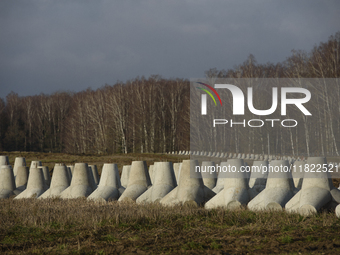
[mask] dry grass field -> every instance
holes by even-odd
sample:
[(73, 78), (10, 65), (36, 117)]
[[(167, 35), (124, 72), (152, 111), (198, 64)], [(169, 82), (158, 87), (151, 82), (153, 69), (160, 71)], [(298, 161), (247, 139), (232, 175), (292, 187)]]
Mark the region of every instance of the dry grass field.
[[(340, 221), (333, 212), (324, 211), (314, 216), (306, 218), (296, 214), (290, 214), (283, 212), (261, 212), (255, 213), (245, 209), (237, 211), (215, 210), (206, 210), (200, 207), (179, 206), (170, 208), (160, 206), (159, 204), (141, 205), (113, 202), (102, 203), (90, 202), (85, 199), (68, 200), (54, 199), (45, 200), (33, 199), (16, 200), (10, 199), (0, 200), (0, 253), (9, 254), (140, 254), (270, 254), (274, 253), (287, 254), (340, 254)], [(136, 154), (108, 156), (26, 153), (0, 153), (9, 156), (12, 165), (16, 156), (25, 156), (28, 163), (32, 160), (40, 160), (52, 169), (55, 163), (63, 162), (67, 164), (78, 162), (86, 162), (90, 164), (97, 164), (99, 171), (102, 164), (108, 162), (117, 163), (120, 167), (125, 164), (129, 164), (133, 160), (146, 160), (149, 166), (153, 161), (169, 161), (180, 162), (184, 157), (160, 154)]]
[(148, 254), (204, 254), (208, 253), (217, 254), (265, 254), (277, 253), (288, 254), (340, 254), (340, 220), (335, 217), (334, 213), (324, 212), (312, 217), (307, 218), (294, 214), (288, 214), (284, 212), (270, 212), (254, 213), (247, 210), (234, 211), (214, 210), (206, 210), (202, 208), (182, 207), (167, 208), (156, 204), (144, 206), (133, 204), (110, 202), (104, 204), (91, 202), (81, 199), (65, 201), (59, 199), (45, 200), (29, 199), (17, 201), (12, 199), (0, 201), (0, 252), (8, 254), (65, 254), (69, 253), (82, 254), (127, 254), (131, 253)]

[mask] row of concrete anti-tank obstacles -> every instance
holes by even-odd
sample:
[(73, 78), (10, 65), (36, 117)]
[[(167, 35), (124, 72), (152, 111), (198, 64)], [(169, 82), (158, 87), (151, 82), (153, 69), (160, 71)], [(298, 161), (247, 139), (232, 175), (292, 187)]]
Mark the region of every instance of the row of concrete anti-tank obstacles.
[(248, 154), (220, 152), (216, 152), (198, 151), (171, 151), (173, 152), (169, 152), (166, 154), (185, 155), (203, 156), (210, 157), (230, 158), (237, 158), (255, 160), (261, 160), (276, 159), (276, 155), (268, 155), (252, 154)]
[[(19, 199), (35, 197), (39, 199), (58, 197), (66, 199), (85, 197), (89, 200), (107, 201), (112, 200), (135, 202), (139, 204), (157, 202), (165, 206), (172, 206), (177, 204), (202, 205), (207, 209), (211, 209), (220, 207), (232, 210), (246, 206), (250, 210), (254, 211), (265, 210), (280, 210), (284, 209), (288, 212), (296, 212), (305, 216), (317, 213), (321, 209), (335, 209), (336, 216), (340, 218), (340, 190), (334, 187), (328, 171), (314, 172), (307, 172), (297, 175), (291, 171), (262, 171), (266, 169), (293, 169), (287, 160), (272, 160), (270, 164), (266, 161), (254, 161), (250, 172), (244, 171), (224, 171), (217, 174), (214, 162), (204, 160), (200, 166), (197, 160), (185, 160), (181, 163), (161, 162), (156, 162), (147, 169), (146, 161), (133, 161), (131, 165), (123, 167), (121, 177), (116, 164), (104, 164), (100, 178), (95, 165), (89, 166), (85, 163), (77, 163), (73, 166), (66, 166), (62, 164), (55, 164), (51, 179), (48, 168), (41, 165), (41, 161), (32, 161), (30, 168), (26, 167), (25, 158), (16, 157), (13, 169), (9, 163), (7, 156), (0, 156), (0, 198), (7, 198), (16, 195), (15, 199)], [(303, 166), (319, 165), (327, 167), (326, 159), (322, 157), (310, 157), (305, 161), (296, 161), (293, 167), (299, 169)], [(221, 162), (220, 169), (245, 169), (246, 165), (242, 159), (230, 159), (225, 162)]]
[(270, 160), (268, 161), (275, 160), (287, 160), (291, 162), (291, 161), (300, 160), (300, 157), (297, 158), (289, 156), (266, 155), (256, 154), (235, 153), (221, 152), (217, 152), (197, 151), (174, 151), (166, 153), (169, 154), (185, 156), (190, 156), (211, 157), (220, 158), (235, 159), (256, 160)]

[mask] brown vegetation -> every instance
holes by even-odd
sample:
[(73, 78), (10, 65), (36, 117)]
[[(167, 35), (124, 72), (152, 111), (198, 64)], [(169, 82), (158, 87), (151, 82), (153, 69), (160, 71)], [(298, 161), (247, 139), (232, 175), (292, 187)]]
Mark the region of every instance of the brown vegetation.
[(18, 254), (31, 253), (44, 254), (49, 253), (126, 254), (130, 253), (151, 254), (176, 254), (180, 253), (197, 254), (269, 254), (273, 253), (294, 254), (338, 254), (340, 250), (340, 240), (338, 236), (340, 229), (340, 219), (336, 218), (334, 213), (324, 212), (308, 218), (283, 212), (262, 212), (256, 213), (245, 210), (236, 211), (210, 210), (181, 206), (168, 208), (155, 204), (146, 206), (126, 203), (110, 202), (104, 204), (89, 202), (84, 199), (70, 200), (40, 200), (34, 199), (16, 200), (8, 199), (0, 201), (0, 252), (8, 254)]

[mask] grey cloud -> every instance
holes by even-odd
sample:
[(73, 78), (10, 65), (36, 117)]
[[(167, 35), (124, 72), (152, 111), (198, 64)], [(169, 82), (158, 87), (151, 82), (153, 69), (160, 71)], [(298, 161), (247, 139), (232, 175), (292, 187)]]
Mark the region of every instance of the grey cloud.
[(251, 1), (158, 1), (154, 0), (138, 1), (41, 1), (13, 1), (5, 0), (0, 2), (0, 97), (4, 97), (12, 90), (23, 96), (65, 90), (79, 91), (91, 87), (95, 89), (107, 83), (112, 84), (119, 80), (123, 81), (144, 75), (159, 74), (166, 78), (195, 78), (204, 76), (204, 72), (210, 68), (227, 69), (243, 62), (251, 52), (260, 63), (284, 61), (292, 49), (310, 50), (317, 43), (327, 40), (329, 36), (339, 30), (339, 1), (271, 1), (267, 0)]

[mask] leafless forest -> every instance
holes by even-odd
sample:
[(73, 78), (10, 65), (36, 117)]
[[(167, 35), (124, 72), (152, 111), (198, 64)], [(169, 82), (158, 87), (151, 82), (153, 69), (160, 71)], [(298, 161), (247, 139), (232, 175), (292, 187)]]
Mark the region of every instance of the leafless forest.
[[(177, 79), (165, 79), (160, 76), (155, 75), (148, 78), (141, 77), (125, 82), (118, 82), (113, 85), (107, 85), (94, 91), (90, 89), (78, 93), (68, 92), (57, 92), (51, 95), (42, 94), (33, 96), (20, 97), (17, 93), (13, 92), (7, 95), (5, 99), (0, 98), (0, 150), (9, 151), (20, 151), (61, 152), (84, 154), (93, 153), (97, 154), (143, 152), (161, 152), (185, 150), (189, 150), (190, 144), (190, 99), (189, 80)], [(291, 55), (283, 62), (275, 64), (270, 63), (264, 64), (257, 63), (254, 56), (250, 55), (247, 60), (231, 69), (225, 70), (211, 69), (205, 72), (205, 76), (210, 79), (219, 78), (340, 78), (340, 31), (329, 38), (327, 42), (319, 43), (309, 52), (293, 50)], [(302, 122), (305, 128), (303, 133), (298, 133), (291, 129), (286, 132), (274, 134), (277, 139), (270, 140), (271, 153), (308, 155), (316, 151), (326, 155), (339, 155), (340, 147), (340, 81), (336, 81), (335, 86), (326, 86), (320, 91), (312, 91), (317, 95), (318, 101), (314, 107), (319, 117), (318, 122), (310, 123), (306, 120)], [(250, 153), (256, 150), (249, 146), (255, 136), (230, 134), (230, 141), (229, 151)], [(268, 144), (267, 136), (269, 131), (263, 130), (256, 136), (263, 142), (257, 145), (256, 153), (266, 153)]]

